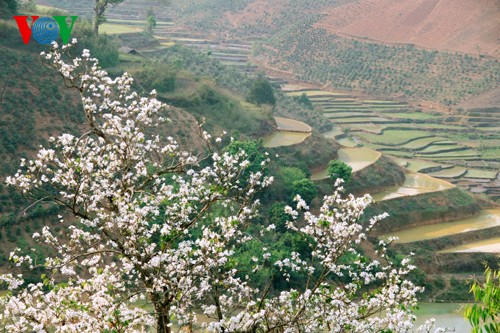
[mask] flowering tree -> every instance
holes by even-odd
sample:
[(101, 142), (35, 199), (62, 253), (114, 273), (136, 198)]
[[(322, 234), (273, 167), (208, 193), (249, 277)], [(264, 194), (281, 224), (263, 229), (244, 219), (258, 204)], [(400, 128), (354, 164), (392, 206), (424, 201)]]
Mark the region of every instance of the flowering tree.
[[(254, 237), (245, 232), (245, 228), (256, 215), (259, 202), (252, 197), (272, 181), (259, 170), (248, 172), (249, 164), (245, 151), (220, 153), (216, 147), (221, 140), (199, 130), (207, 146), (206, 155), (198, 156), (182, 150), (172, 137), (153, 134), (168, 108), (152, 96), (141, 97), (131, 89), (132, 79), (126, 74), (112, 80), (85, 49), (81, 58), (68, 59), (66, 52), (71, 45), (55, 46), (50, 53), (42, 55), (46, 62), (61, 74), (65, 85), (79, 90), (87, 122), (85, 131), (78, 137), (67, 134), (52, 139), (52, 148), (41, 148), (35, 160), (22, 161), (21, 169), (6, 182), (41, 201), (50, 201), (65, 207), (72, 217), (69, 227), (60, 235), (46, 226), (32, 237), (51, 246), (53, 253), (40, 264), (34, 256), (13, 252), (10, 257), (15, 266), (46, 267), (42, 282), (28, 284), (15, 272), (0, 276), (12, 291), (2, 298), (3, 314), (0, 320), (8, 332), (147, 332), (153, 328), (160, 333), (170, 332), (176, 328), (193, 326), (200, 314), (209, 317), (202, 325), (210, 332), (407, 332), (411, 330), (416, 296), (420, 289), (404, 278), (413, 268), (407, 257), (398, 267), (385, 258), (385, 244), (381, 241), (379, 250), (380, 261), (368, 259), (359, 252), (361, 242), (366, 241), (366, 234), (384, 215), (373, 217), (365, 227), (357, 221), (371, 201), (369, 196), (358, 198), (341, 196), (340, 180), (337, 191), (326, 198), (318, 214), (312, 214), (304, 201), (297, 196), (297, 208), (285, 208), (290, 217), (287, 227), (290, 231), (304, 234), (309, 240), (310, 251), (308, 255), (292, 253), (291, 257), (278, 259), (264, 248), (262, 257), (254, 259), (256, 271), (265, 264), (275, 266), (281, 279), (290, 279), (296, 272), (307, 277), (306, 285), (276, 294), (270, 291), (270, 286), (252, 287), (247, 278), (239, 276), (234, 254), (237, 247)], [(261, 232), (272, 232), (275, 226), (271, 225)]]

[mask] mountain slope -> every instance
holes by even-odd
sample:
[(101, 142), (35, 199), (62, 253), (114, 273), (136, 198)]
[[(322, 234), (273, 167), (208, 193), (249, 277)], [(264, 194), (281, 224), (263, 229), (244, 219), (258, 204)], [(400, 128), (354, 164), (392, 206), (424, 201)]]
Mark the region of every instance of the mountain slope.
[(330, 32), (368, 38), (387, 43), (408, 43), (432, 49), (458, 51), (477, 54), (485, 54), (500, 57), (499, 33), (500, 29), (500, 2), (496, 0), (362, 0), (340, 7), (326, 10), (326, 15), (317, 23), (316, 27), (323, 28)]
[(320, 0), (310, 0), (188, 0), (175, 4), (184, 22), (200, 30), (208, 29), (224, 34), (246, 36), (269, 36), (290, 25), (314, 16), (317, 20), (316, 28), (322, 28), (331, 33), (372, 39), (380, 42), (414, 44), (425, 48), (488, 55), (500, 58), (500, 50), (498, 33), (500, 29), (500, 2), (496, 0)]

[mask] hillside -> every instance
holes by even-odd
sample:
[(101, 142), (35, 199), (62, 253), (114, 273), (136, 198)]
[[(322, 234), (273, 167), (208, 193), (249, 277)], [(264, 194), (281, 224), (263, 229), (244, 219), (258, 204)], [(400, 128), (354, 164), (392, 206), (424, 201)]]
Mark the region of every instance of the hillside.
[(175, 3), (174, 4), (178, 9), (180, 20), (189, 25), (199, 29), (209, 30), (229, 37), (236, 35), (245, 37), (250, 36), (258, 38), (269, 37), (291, 23), (309, 17), (325, 10), (351, 3), (355, 0), (278, 0), (274, 1), (252, 0), (189, 0)]
[(500, 28), (500, 4), (494, 0), (471, 1), (467, 0), (381, 0), (341, 0), (319, 1), (299, 1), (281, 0), (273, 1), (255, 0), (213, 1), (209, 5), (207, 1), (188, 1), (176, 5), (182, 10), (184, 19), (196, 27), (217, 30), (224, 30), (242, 35), (252, 34), (269, 36), (289, 24), (313, 15), (322, 15), (315, 27), (324, 29), (331, 33), (367, 38), (390, 44), (399, 43), (412, 44), (431, 49), (454, 51), (500, 57), (500, 48), (498, 44), (498, 32)]
[(457, 108), (460, 103), (477, 96), (488, 96), (498, 88), (500, 70), (498, 41), (499, 19), (498, 3), (492, 0), (474, 2), (441, 0), (425, 1), (364, 0), (360, 1), (298, 1), (282, 0), (270, 2), (261, 0), (213, 1), (204, 0), (176, 3), (177, 21), (199, 33), (212, 32), (206, 37), (234, 41), (254, 41), (252, 61), (273, 73), (286, 73), (287, 77), (312, 82), (333, 88), (360, 91), (377, 96), (388, 96), (405, 100), (437, 102), (441, 106)]
[(324, 29), (331, 33), (342, 34), (350, 36), (365, 37), (386, 43), (400, 43), (413, 44), (427, 48), (441, 50), (456, 51), (474, 54), (484, 54), (500, 58), (499, 34), (500, 28), (500, 3), (495, 0), (381, 0), (361, 0), (347, 5), (322, 11), (325, 15), (317, 22), (316, 27)]
[[(74, 133), (78, 130), (83, 130), (84, 118), (76, 90), (67, 89), (59, 76), (42, 64), (39, 53), (48, 47), (36, 43), (24, 44), (10, 21), (0, 21), (0, 157), (2, 161), (0, 173), (0, 270), (5, 269), (9, 251), (16, 247), (24, 249), (34, 246), (30, 238), (31, 233), (45, 225), (57, 224), (56, 214), (63, 214), (58, 207), (40, 202), (26, 210), (32, 201), (4, 184), (6, 177), (15, 174), (21, 158), (32, 158), (40, 145), (47, 146), (49, 136), (56, 136), (65, 132)], [(206, 55), (181, 46), (161, 49), (146, 35), (139, 33), (121, 36), (121, 42), (134, 45), (133, 41), (141, 40), (150, 50), (141, 49), (138, 55), (120, 54), (120, 62), (107, 69), (112, 77), (127, 71), (135, 78), (135, 89), (142, 93), (156, 89), (161, 100), (171, 105), (165, 116), (172, 120), (159, 128), (160, 135), (172, 135), (184, 149), (199, 153), (207, 147), (201, 145), (197, 122), (205, 118), (205, 129), (216, 136), (225, 130), (228, 135), (241, 140), (258, 139), (273, 131), (272, 112), (281, 112), (289, 108), (306, 119), (314, 111), (298, 104), (293, 98), (281, 95), (277, 96), (277, 103), (275, 107), (253, 105), (245, 100), (245, 96), (254, 79), (239, 74)], [(307, 169), (310, 165), (326, 163), (335, 156), (334, 144), (317, 134), (299, 149), (289, 148), (288, 165)], [(286, 193), (278, 187), (273, 190), (286, 198)], [(331, 153), (317, 154), (317, 150), (325, 150), (328, 146)], [(85, 38), (81, 38), (79, 44), (87, 45)], [(75, 31), (75, 37), (80, 37), (80, 31)], [(109, 37), (109, 48), (114, 45)], [(96, 46), (88, 46), (93, 51)], [(319, 120), (326, 121), (318, 115)]]
[(315, 27), (316, 17), (305, 21), (299, 22), (277, 34), (261, 48), (261, 53), (266, 57), (260, 59), (264, 66), (293, 72), (302, 80), (327, 84), (334, 88), (353, 89), (379, 95), (390, 95), (397, 98), (421, 101), (433, 101), (448, 106), (456, 105), (461, 101), (486, 92), (498, 87), (500, 72), (500, 63), (496, 58), (426, 50), (412, 45), (392, 45), (356, 40), (329, 33), (325, 30)]
[[(195, 120), (205, 119), (205, 129), (214, 135), (226, 130), (235, 139), (261, 141), (273, 157), (270, 173), (277, 179), (271, 188), (258, 195), (264, 205), (259, 223), (269, 224), (274, 206), (289, 203), (293, 182), (305, 179), (312, 190), (311, 207), (317, 210), (320, 197), (334, 191), (329, 177), (312, 181), (315, 171), (325, 170), (330, 160), (342, 157), (338, 146), (354, 139), (354, 145), (365, 145), (389, 155), (404, 156), (410, 161), (392, 160), (381, 154), (364, 169), (357, 170), (346, 189), (358, 194), (371, 192), (379, 202), (371, 207), (370, 213), (388, 211), (391, 216), (381, 227), (380, 231), (389, 231), (426, 224), (439, 224), (479, 213), (480, 207), (474, 198), (457, 188), (442, 190), (417, 189), (410, 197), (397, 197), (406, 190), (415, 190), (406, 183), (413, 178), (400, 165), (410, 168), (412, 157), (443, 159), (440, 164), (424, 161), (413, 171), (430, 170), (441, 175), (452, 174), (450, 181), (465, 183), (460, 177), (469, 175), (485, 186), (497, 176), (498, 157), (496, 128), (497, 110), (462, 110), (447, 117), (436, 112), (422, 112), (417, 103), (438, 101), (449, 107), (460, 107), (460, 101), (486, 95), (495, 102), (500, 74), (499, 61), (493, 57), (448, 53), (407, 45), (390, 45), (332, 34), (317, 26), (322, 18), (317, 11), (347, 8), (352, 1), (277, 0), (271, 7), (261, 1), (241, 0), (185, 1), (180, 16), (212, 37), (192, 36), (190, 30), (170, 22), (162, 22), (153, 35), (139, 32), (142, 17), (135, 17), (144, 0), (128, 0), (129, 7), (118, 7), (122, 16), (111, 16), (107, 26), (115, 43), (133, 49), (134, 53), (120, 54), (118, 62), (107, 68), (113, 77), (127, 70), (135, 79), (135, 88), (142, 94), (156, 88), (160, 99), (172, 106), (168, 116), (172, 121), (170, 127), (159, 129), (160, 135), (173, 135), (186, 149), (201, 152)], [(0, 39), (0, 82), (5, 81), (3, 110), (0, 104), (0, 156), (4, 162), (0, 174), (0, 180), (15, 172), (19, 157), (31, 155), (47, 136), (75, 129), (82, 120), (79, 112), (78, 97), (65, 89), (58, 78), (39, 65), (38, 52), (43, 48), (35, 43), (26, 48), (15, 33), (0, 29), (0, 37), (16, 38), (16, 43)], [(0, 239), (4, 239), (0, 254), (0, 267), (5, 262), (8, 251), (14, 247), (29, 248), (29, 233), (55, 221), (56, 207), (39, 205), (25, 215), (19, 213), (29, 204), (18, 194), (0, 186)], [(330, 87), (343, 87), (347, 90), (332, 92), (299, 88), (295, 91), (275, 90), (276, 105), (255, 105), (248, 102), (247, 93), (260, 73), (250, 61), (273, 68), (286, 70), (311, 83), (322, 82), (326, 91)], [(447, 267), (449, 254), (440, 254), (438, 260), (427, 260), (437, 252), (479, 240), (489, 240), (488, 230), (475, 230), (465, 236), (449, 233), (450, 240), (440, 240), (439, 247), (417, 253), (417, 261), (425, 272), (465, 274), (482, 270), (474, 255), (463, 259), (460, 267)], [(301, 120), (313, 128), (312, 133), (291, 133), (278, 130), (272, 115)], [(266, 145), (266, 138), (281, 132), (280, 145)], [(299, 134), (306, 138), (290, 144), (285, 137)], [(332, 130), (337, 143), (318, 133)], [(442, 299), (465, 299), (465, 292)], [(394, 200), (382, 198), (384, 192), (393, 192)], [(462, 141), (470, 143), (473, 138), (477, 147), (462, 146)], [(67, 0), (62, 3), (68, 9), (76, 0)], [(460, 291), (468, 286), (460, 279)], [(371, 98), (358, 92), (371, 92)], [(215, 40), (219, 37), (236, 39)]]

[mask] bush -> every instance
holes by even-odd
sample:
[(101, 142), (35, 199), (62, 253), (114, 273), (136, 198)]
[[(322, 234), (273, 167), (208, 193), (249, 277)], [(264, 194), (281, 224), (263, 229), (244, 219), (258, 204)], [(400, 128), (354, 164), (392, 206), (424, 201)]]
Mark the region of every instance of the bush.
[(144, 89), (148, 91), (155, 89), (160, 93), (171, 92), (175, 90), (176, 86), (176, 72), (172, 70), (171, 66), (163, 65), (157, 65), (154, 67), (149, 67), (138, 73), (135, 76), (137, 80)]
[(352, 172), (352, 168), (350, 166), (343, 162), (339, 160), (332, 160), (329, 164), (327, 172), (330, 178), (334, 179), (335, 181), (338, 177), (339, 178), (343, 179), (345, 183), (348, 183), (351, 177)]
[(302, 179), (307, 178), (305, 173), (300, 169), (295, 167), (283, 167), (280, 171), (280, 177), (282, 178), (283, 184), (283, 190), (286, 192), (290, 192), (293, 188), (293, 184), (294, 182)]
[(248, 94), (247, 99), (250, 102), (257, 105), (267, 104), (274, 105), (276, 104), (276, 100), (274, 94), (273, 89), (269, 81), (263, 76), (259, 76), (254, 82)]
[(269, 222), (270, 224), (274, 224), (276, 228), (276, 231), (283, 233), (287, 230), (286, 223), (290, 218), (291, 217), (287, 214), (285, 212), (286, 203), (282, 202), (277, 202), (279, 203), (274, 203), (271, 207), (269, 213)]
[(95, 35), (90, 24), (78, 24), (78, 29), (75, 28), (74, 37), (78, 39), (78, 50), (88, 49), (92, 51), (92, 55), (99, 60), (100, 65), (105, 68), (115, 66), (119, 63), (119, 59), (118, 44), (110, 37), (106, 35)]
[(301, 196), (304, 201), (309, 204), (311, 203), (313, 199), (317, 196), (318, 192), (317, 189), (315, 185), (310, 179), (304, 178), (305, 179), (298, 180), (293, 182), (292, 191), (294, 197), (297, 194)]
[(8, 17), (17, 12), (17, 1), (15, 0), (2, 0), (4, 1), (0, 2), (0, 17)]

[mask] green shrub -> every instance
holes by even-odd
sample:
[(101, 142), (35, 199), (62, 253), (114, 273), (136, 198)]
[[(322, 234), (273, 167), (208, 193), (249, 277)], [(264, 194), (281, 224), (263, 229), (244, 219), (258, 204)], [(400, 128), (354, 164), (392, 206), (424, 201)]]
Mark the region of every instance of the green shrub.
[(293, 182), (292, 187), (292, 199), (296, 194), (300, 195), (303, 200), (308, 204), (310, 204), (314, 198), (319, 194), (315, 185), (310, 179), (304, 178), (303, 179), (297, 180)]
[(327, 171), (328, 175), (331, 179), (335, 180), (339, 178), (343, 179), (345, 183), (348, 183), (351, 177), (352, 171), (352, 167), (351, 167), (345, 163), (339, 160), (332, 160), (329, 164)]
[(269, 81), (263, 76), (258, 76), (253, 83), (249, 91), (247, 96), (247, 100), (252, 103), (258, 105), (266, 104), (275, 105), (276, 101), (274, 94), (273, 89)]

